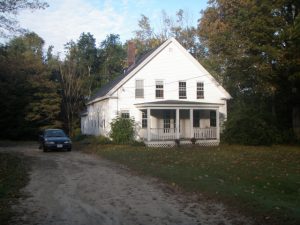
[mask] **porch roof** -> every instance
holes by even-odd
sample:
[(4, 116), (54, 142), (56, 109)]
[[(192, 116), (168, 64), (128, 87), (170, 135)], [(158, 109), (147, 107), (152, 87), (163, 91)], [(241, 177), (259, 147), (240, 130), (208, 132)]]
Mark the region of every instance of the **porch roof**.
[(224, 104), (218, 103), (214, 103), (198, 102), (192, 101), (174, 100), (162, 100), (164, 101), (147, 102), (134, 104), (138, 108), (146, 108), (150, 107), (155, 108), (172, 108), (176, 107), (183, 108), (217, 108)]

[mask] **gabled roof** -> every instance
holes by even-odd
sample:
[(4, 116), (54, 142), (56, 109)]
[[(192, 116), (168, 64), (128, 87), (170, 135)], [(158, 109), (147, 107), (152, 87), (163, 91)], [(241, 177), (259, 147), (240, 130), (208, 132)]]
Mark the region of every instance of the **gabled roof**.
[(139, 58), (136, 63), (135, 63), (129, 67), (128, 67), (124, 73), (125, 74), (120, 75), (113, 80), (109, 82), (100, 88), (89, 100), (88, 104), (92, 102), (97, 99), (105, 97), (109, 92), (113, 88), (121, 81), (127, 76), (129, 75), (131, 71), (132, 71), (145, 61), (155, 50), (161, 46), (160, 44), (159, 46), (149, 51)]
[(151, 51), (147, 53), (139, 60), (135, 64), (128, 68), (124, 74), (119, 76), (101, 88), (99, 90), (89, 101), (87, 104), (91, 104), (98, 101), (108, 98), (126, 82), (157, 55), (171, 43), (173, 43), (191, 60), (193, 64), (206, 74), (210, 79), (218, 88), (224, 95), (226, 100), (231, 98), (230, 95), (200, 63), (189, 53), (187, 51), (176, 39), (170, 38), (164, 42), (156, 48)]

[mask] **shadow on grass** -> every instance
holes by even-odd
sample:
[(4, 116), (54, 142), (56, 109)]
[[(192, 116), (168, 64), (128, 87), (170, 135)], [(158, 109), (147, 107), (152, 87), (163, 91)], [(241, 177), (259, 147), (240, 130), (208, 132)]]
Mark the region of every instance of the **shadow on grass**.
[(28, 175), (29, 166), (28, 162), (24, 156), (16, 155), (16, 153), (4, 153), (0, 152), (0, 224), (9, 224), (9, 221), (13, 218), (14, 214), (11, 208), (12, 204), (16, 203), (17, 199), (21, 196), (20, 189), (26, 186), (29, 180), (29, 173)]
[(204, 193), (213, 198), (220, 200), (254, 218), (258, 224), (300, 224), (300, 148), (289, 146), (255, 147), (231, 145), (222, 145), (218, 147), (184, 147), (169, 149), (138, 147), (129, 146), (101, 145), (90, 144), (80, 146), (86, 151), (96, 153), (107, 159), (119, 162), (138, 172), (160, 178), (168, 183), (177, 185), (186, 191)]

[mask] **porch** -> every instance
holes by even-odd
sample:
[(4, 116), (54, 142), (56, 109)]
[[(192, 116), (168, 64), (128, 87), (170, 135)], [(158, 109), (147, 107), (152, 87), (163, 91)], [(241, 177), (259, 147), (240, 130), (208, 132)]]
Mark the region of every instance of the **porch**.
[(140, 104), (138, 108), (140, 109), (142, 116), (142, 122), (141, 126), (142, 128), (139, 133), (140, 138), (145, 142), (147, 146), (158, 147), (162, 146), (164, 147), (173, 146), (177, 144), (189, 144), (212, 145), (218, 145), (220, 138), (219, 115), (219, 105), (213, 104), (204, 104), (192, 102), (174, 101), (166, 101), (162, 102), (147, 103)]
[(179, 131), (179, 138), (177, 138), (176, 129), (177, 128), (150, 128), (150, 140), (153, 141), (163, 141), (180, 139), (181, 140), (189, 140), (193, 138), (197, 140), (213, 140), (217, 139), (217, 131), (216, 127), (210, 127), (208, 128), (193, 128), (192, 133), (193, 133), (192, 137), (190, 137), (184, 133)]

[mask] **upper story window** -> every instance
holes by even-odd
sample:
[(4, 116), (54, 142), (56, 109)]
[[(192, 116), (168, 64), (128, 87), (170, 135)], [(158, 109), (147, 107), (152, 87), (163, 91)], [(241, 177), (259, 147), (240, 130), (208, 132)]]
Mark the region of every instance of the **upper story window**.
[(156, 81), (156, 89), (155, 94), (156, 92), (156, 98), (164, 98), (164, 86), (163, 81)]
[(204, 97), (204, 83), (202, 82), (197, 82), (197, 99), (203, 99)]
[(144, 98), (144, 80), (136, 80), (135, 87), (135, 97), (138, 98)]
[(122, 110), (121, 113), (121, 117), (124, 118), (130, 118), (130, 115), (129, 110)]
[(186, 93), (186, 82), (184, 81), (180, 81), (179, 84), (179, 99), (185, 99), (187, 98)]

